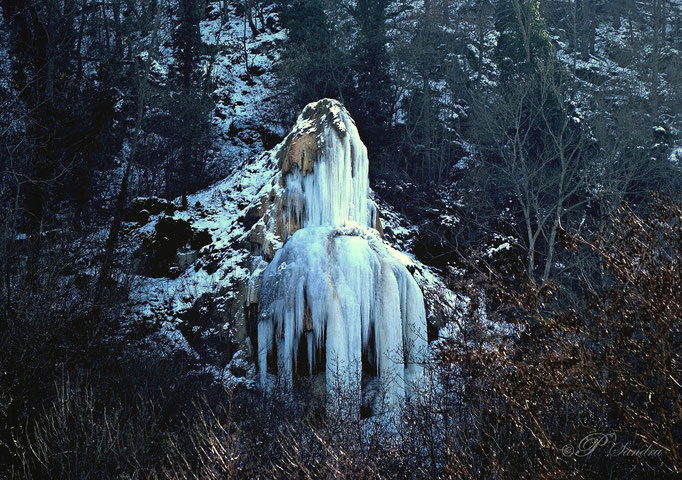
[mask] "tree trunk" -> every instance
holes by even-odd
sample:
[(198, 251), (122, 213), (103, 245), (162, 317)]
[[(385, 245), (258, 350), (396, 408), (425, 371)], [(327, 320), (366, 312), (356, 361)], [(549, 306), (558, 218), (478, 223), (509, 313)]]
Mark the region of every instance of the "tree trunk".
[(558, 229), (560, 224), (561, 210), (561, 206), (558, 205), (555, 219), (552, 225), (550, 236), (548, 240), (548, 251), (543, 274), (542, 279), (542, 283), (544, 284), (548, 281), (552, 266), (556, 240)]
[(77, 79), (79, 82), (83, 75), (82, 47), (82, 43), (84, 32), (85, 13), (86, 1), (88, 0), (82, 0), (81, 5), (81, 10), (80, 14), (79, 27), (76, 50), (77, 62)]
[(120, 16), (120, 0), (112, 0), (112, 9), (114, 24), (114, 33), (115, 37), (114, 48), (114, 57), (116, 61), (120, 60), (123, 51), (122, 36)]
[(46, 60), (45, 96), (46, 101), (50, 106), (54, 106), (54, 83), (56, 63), (56, 17), (57, 9), (56, 0), (48, 0), (47, 9), (47, 26)]
[(483, 8), (481, 7), (479, 14), (478, 42), (478, 46), (477, 71), (477, 78), (476, 80), (478, 88), (481, 86), (483, 65), (484, 52), (485, 44), (485, 23), (483, 19)]
[(595, 0), (587, 0), (589, 8), (588, 13), (589, 16), (587, 26), (587, 46), (589, 55), (594, 55), (595, 49), (595, 45), (597, 33), (597, 5)]
[(253, 18), (253, 11), (252, 0), (247, 0), (246, 5), (246, 15), (248, 19), (249, 27), (254, 38), (260, 33), (254, 23)]
[[(95, 288), (92, 319), (94, 328), (99, 323), (102, 312), (103, 302), (107, 284), (109, 280), (122, 222), (123, 213), (126, 203), (129, 179), (138, 144), (144, 118), (147, 89), (147, 78), (151, 59), (149, 54), (140, 69), (138, 57), (131, 54), (134, 59), (135, 70), (137, 79), (138, 90), (136, 119), (129, 158), (121, 182), (115, 205), (112, 222), (106, 242), (103, 262)], [(152, 45), (156, 40), (159, 28), (159, 16), (158, 11), (154, 18), (152, 37)], [(129, 38), (129, 52), (134, 50), (132, 40)]]
[(110, 49), (110, 34), (108, 16), (106, 11), (106, 7), (104, 2), (102, 2), (100, 10), (101, 10), (102, 19), (104, 24), (104, 30), (105, 40), (104, 44), (108, 52)]
[(590, 44), (589, 40), (590, 36), (590, 26), (592, 22), (590, 4), (592, 0), (580, 0), (578, 3), (579, 15), (581, 27), (580, 44), (580, 51), (582, 60), (585, 61), (589, 60), (590, 54)]
[(245, 16), (243, 26), (243, 37), (242, 39), (244, 56), (245, 66), (245, 70), (247, 77), (247, 84), (251, 84), (252, 82), (249, 65), (248, 49), (247, 24), (246, 14)]
[[(139, 84), (136, 121), (129, 158), (122, 178), (117, 197), (112, 222), (106, 244), (104, 258), (96, 286), (93, 304), (93, 320), (97, 322), (100, 316), (107, 284), (109, 280), (116, 248), (121, 227), (123, 214), (126, 204), (128, 185), (134, 159), (138, 146), (142, 120), (143, 120), (144, 112), (145, 93), (146, 87), (144, 83), (146, 79), (138, 78)], [(147, 68), (144, 68), (142, 74), (146, 77)]]
[(653, 0), (653, 13), (652, 22), (653, 20), (652, 61), (651, 90), (650, 92), (651, 118), (652, 122), (656, 123), (658, 119), (659, 99), (659, 95), (658, 91), (659, 87), (660, 51), (660, 36), (662, 9), (662, 5), (663, 0)]
[(573, 46), (572, 44), (573, 52), (573, 74), (575, 75), (577, 68), (577, 54), (579, 47), (578, 36), (577, 32), (578, 30), (577, 26), (578, 22), (578, 8), (579, 0), (575, 0), (573, 4), (572, 12), (573, 28)]

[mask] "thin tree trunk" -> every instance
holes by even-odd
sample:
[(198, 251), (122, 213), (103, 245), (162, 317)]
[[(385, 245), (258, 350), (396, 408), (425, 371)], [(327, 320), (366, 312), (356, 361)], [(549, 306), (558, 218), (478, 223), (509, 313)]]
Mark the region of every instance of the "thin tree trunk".
[(114, 33), (115, 37), (114, 46), (114, 57), (117, 62), (121, 58), (123, 50), (122, 37), (121, 25), (120, 16), (120, 0), (112, 0), (112, 10), (114, 22)]
[(577, 53), (579, 48), (578, 41), (577, 27), (578, 17), (577, 13), (578, 11), (578, 0), (575, 0), (573, 3), (572, 15), (573, 25), (573, 74), (575, 75), (577, 68)]
[(589, 34), (591, 20), (590, 15), (591, 8), (590, 7), (590, 0), (581, 0), (579, 6), (580, 16), (579, 14), (582, 30), (580, 37), (580, 47), (581, 57), (583, 61), (589, 60), (590, 54), (589, 40), (590, 32)]
[(84, 32), (85, 14), (86, 0), (82, 0), (81, 5), (81, 10), (80, 15), (78, 36), (76, 49), (77, 63), (77, 79), (79, 82), (83, 75), (82, 47), (82, 43)]
[(535, 238), (532, 234), (529, 226), (528, 228), (529, 243), (528, 248), (528, 272), (529, 278), (534, 279), (535, 261)]
[[(135, 155), (137, 150), (144, 117), (147, 88), (147, 80), (151, 59), (149, 54), (140, 69), (138, 57), (133, 55), (138, 87), (137, 112), (130, 154), (121, 182), (115, 205), (114, 214), (112, 222), (105, 247), (105, 252), (102, 265), (95, 289), (92, 320), (97, 324), (100, 319), (106, 287), (109, 280), (122, 222), (123, 213), (126, 203), (129, 180)], [(159, 16), (158, 9), (154, 19), (154, 29), (152, 33), (152, 44), (155, 43), (159, 28)], [(133, 51), (132, 39), (129, 39), (129, 52)]]
[[(95, 289), (93, 312), (93, 319), (98, 322), (103, 302), (104, 294), (106, 290), (106, 286), (109, 280), (122, 222), (123, 212), (125, 208), (129, 181), (136, 152), (138, 147), (142, 121), (144, 114), (146, 82), (146, 78), (139, 78), (138, 96), (136, 121), (129, 158), (123, 175), (115, 205), (114, 214), (106, 244), (104, 257), (102, 265)], [(147, 69), (144, 67), (142, 75), (146, 76)]]
[(253, 18), (253, 11), (252, 0), (247, 0), (246, 4), (246, 10), (249, 26), (252, 34), (254, 38), (260, 33), (254, 23)]
[(109, 27), (108, 16), (106, 10), (105, 4), (106, 3), (102, 2), (101, 7), (101, 12), (102, 18), (104, 25), (105, 45), (108, 52), (110, 48), (110, 32)]
[(249, 67), (248, 56), (248, 49), (247, 24), (247, 20), (245, 15), (243, 26), (243, 46), (245, 66), (245, 70), (249, 84), (252, 81)]
[(485, 44), (485, 30), (483, 18), (483, 10), (482, 7), (480, 13), (479, 11), (480, 19), (478, 33), (478, 47), (477, 72), (477, 79), (476, 77), (477, 87), (480, 88), (482, 80), (483, 60)]
[(594, 55), (595, 50), (595, 46), (597, 31), (597, 5), (595, 0), (587, 0), (588, 4), (588, 14), (589, 16), (587, 24), (587, 43), (588, 61), (589, 59), (589, 55)]
[(47, 33), (46, 56), (46, 71), (45, 94), (47, 103), (51, 106), (54, 104), (54, 85), (56, 54), (56, 17), (56, 0), (48, 0), (47, 11), (48, 16), (47, 21)]
[(547, 282), (550, 274), (553, 261), (553, 257), (555, 248), (556, 237), (560, 223), (561, 213), (561, 200), (558, 206), (555, 218), (552, 227), (550, 235), (548, 242), (548, 251), (543, 274), (542, 279), (543, 284)]
[[(16, 230), (17, 216), (20, 209), (21, 189), (21, 183), (18, 179), (16, 173), (14, 174), (17, 184), (13, 207), (11, 212), (7, 212), (7, 216), (5, 226), (4, 239), (4, 253), (3, 266), (5, 269), (5, 279), (4, 277), (6, 295), (5, 304), (6, 312), (2, 317), (7, 321), (12, 308), (12, 276), (11, 274), (13, 265), (15, 261), (15, 255), (11, 254), (11, 247), (14, 241), (14, 237)], [(6, 323), (3, 328), (6, 328)]]
[(659, 96), (658, 92), (659, 86), (660, 52), (660, 40), (661, 14), (662, 8), (661, 4), (663, 0), (653, 0), (653, 34), (652, 57), (652, 68), (651, 85), (650, 98), (652, 118), (652, 122), (656, 122), (658, 118), (659, 100)]
[(266, 24), (262, 5), (261, 6), (256, 8), (257, 16), (257, 17), (261, 24), (261, 28), (262, 28), (264, 32), (266, 28)]

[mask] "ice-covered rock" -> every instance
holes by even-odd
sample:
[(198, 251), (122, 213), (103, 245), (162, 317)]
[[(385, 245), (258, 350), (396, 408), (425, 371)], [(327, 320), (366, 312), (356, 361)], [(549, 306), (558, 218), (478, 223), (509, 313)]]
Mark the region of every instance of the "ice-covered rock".
[(306, 106), (289, 134), (275, 150), (275, 154), (281, 174), (279, 181), (254, 207), (253, 212), (264, 213), (250, 230), (250, 240), (267, 259), (271, 260), (275, 250), (302, 226), (324, 225), (341, 226), (352, 220), (362, 226), (382, 232), (378, 209), (369, 197), (369, 186), (367, 149), (361, 141), (355, 124), (345, 109), (339, 102), (327, 98)]
[(369, 197), (368, 166), (367, 151), (348, 112), (336, 101), (325, 99), (307, 106), (277, 153), (282, 174), (279, 191), (260, 225), (254, 226), (264, 238), (269, 234), (278, 237), (283, 244), (263, 273), (259, 302), (258, 341), (258, 359), (262, 385), (266, 384), (269, 353), (276, 350), (276, 358), (272, 362), (282, 384), (290, 387), (300, 362), (305, 362), (309, 376), (324, 358), (327, 394), (331, 399), (341, 392), (350, 403), (360, 402), (362, 370), (376, 371), (380, 379), (383, 404), (390, 407), (400, 403), (406, 392), (406, 385), (420, 376), (420, 365), (427, 346), (424, 299), (421, 291), (408, 269), (409, 259), (384, 245), (379, 232), (380, 224), (376, 207)]

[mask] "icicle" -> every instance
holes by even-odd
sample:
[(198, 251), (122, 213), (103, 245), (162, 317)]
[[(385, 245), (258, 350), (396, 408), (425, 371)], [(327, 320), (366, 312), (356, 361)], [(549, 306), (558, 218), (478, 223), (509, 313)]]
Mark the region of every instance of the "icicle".
[(315, 353), (313, 341), (313, 332), (308, 332), (306, 336), (307, 342), (308, 363), (309, 369), (309, 375), (312, 376), (314, 362), (315, 360)]

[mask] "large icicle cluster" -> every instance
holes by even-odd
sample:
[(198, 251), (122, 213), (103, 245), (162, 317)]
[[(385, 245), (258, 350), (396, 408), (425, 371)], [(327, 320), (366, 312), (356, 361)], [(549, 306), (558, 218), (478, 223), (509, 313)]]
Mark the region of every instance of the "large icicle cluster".
[[(405, 258), (385, 245), (374, 227), (377, 223), (375, 206), (369, 201), (368, 164), (366, 149), (350, 116), (337, 101), (323, 100), (306, 107), (282, 151), (283, 192), (281, 198), (282, 237), (286, 242), (265, 270), (260, 295), (260, 316), (258, 326), (258, 359), (262, 382), (266, 378), (268, 354), (276, 347), (278, 373), (282, 382), (290, 386), (299, 361), (307, 361), (307, 371), (312, 374), (324, 351), (327, 392), (343, 391), (359, 395), (363, 359), (375, 368), (381, 381), (383, 398), (390, 404), (396, 404), (405, 394), (405, 382), (421, 375), (419, 364), (426, 348), (426, 320), (422, 293), (404, 263)], [(301, 341), (307, 352), (307, 358), (299, 359)]]
[(337, 111), (339, 125), (342, 129), (326, 128), (320, 134), (321, 154), (315, 163), (313, 172), (305, 174), (300, 168), (296, 167), (284, 177), (285, 188), (283, 212), (285, 224), (294, 223), (303, 226), (326, 225), (341, 226), (352, 220), (363, 226), (370, 226), (370, 211), (367, 151), (349, 117), (340, 114), (339, 106), (334, 104), (331, 108)]
[(337, 102), (326, 99), (306, 106), (292, 132), (285, 140), (284, 146), (280, 151), (280, 165), (282, 169), (284, 190), (281, 207), (282, 237), (284, 241), (299, 228), (322, 225), (341, 226), (352, 220), (365, 227), (374, 227), (376, 222), (376, 209), (368, 197), (369, 189), (367, 149), (360, 139), (354, 123), (343, 107)]

